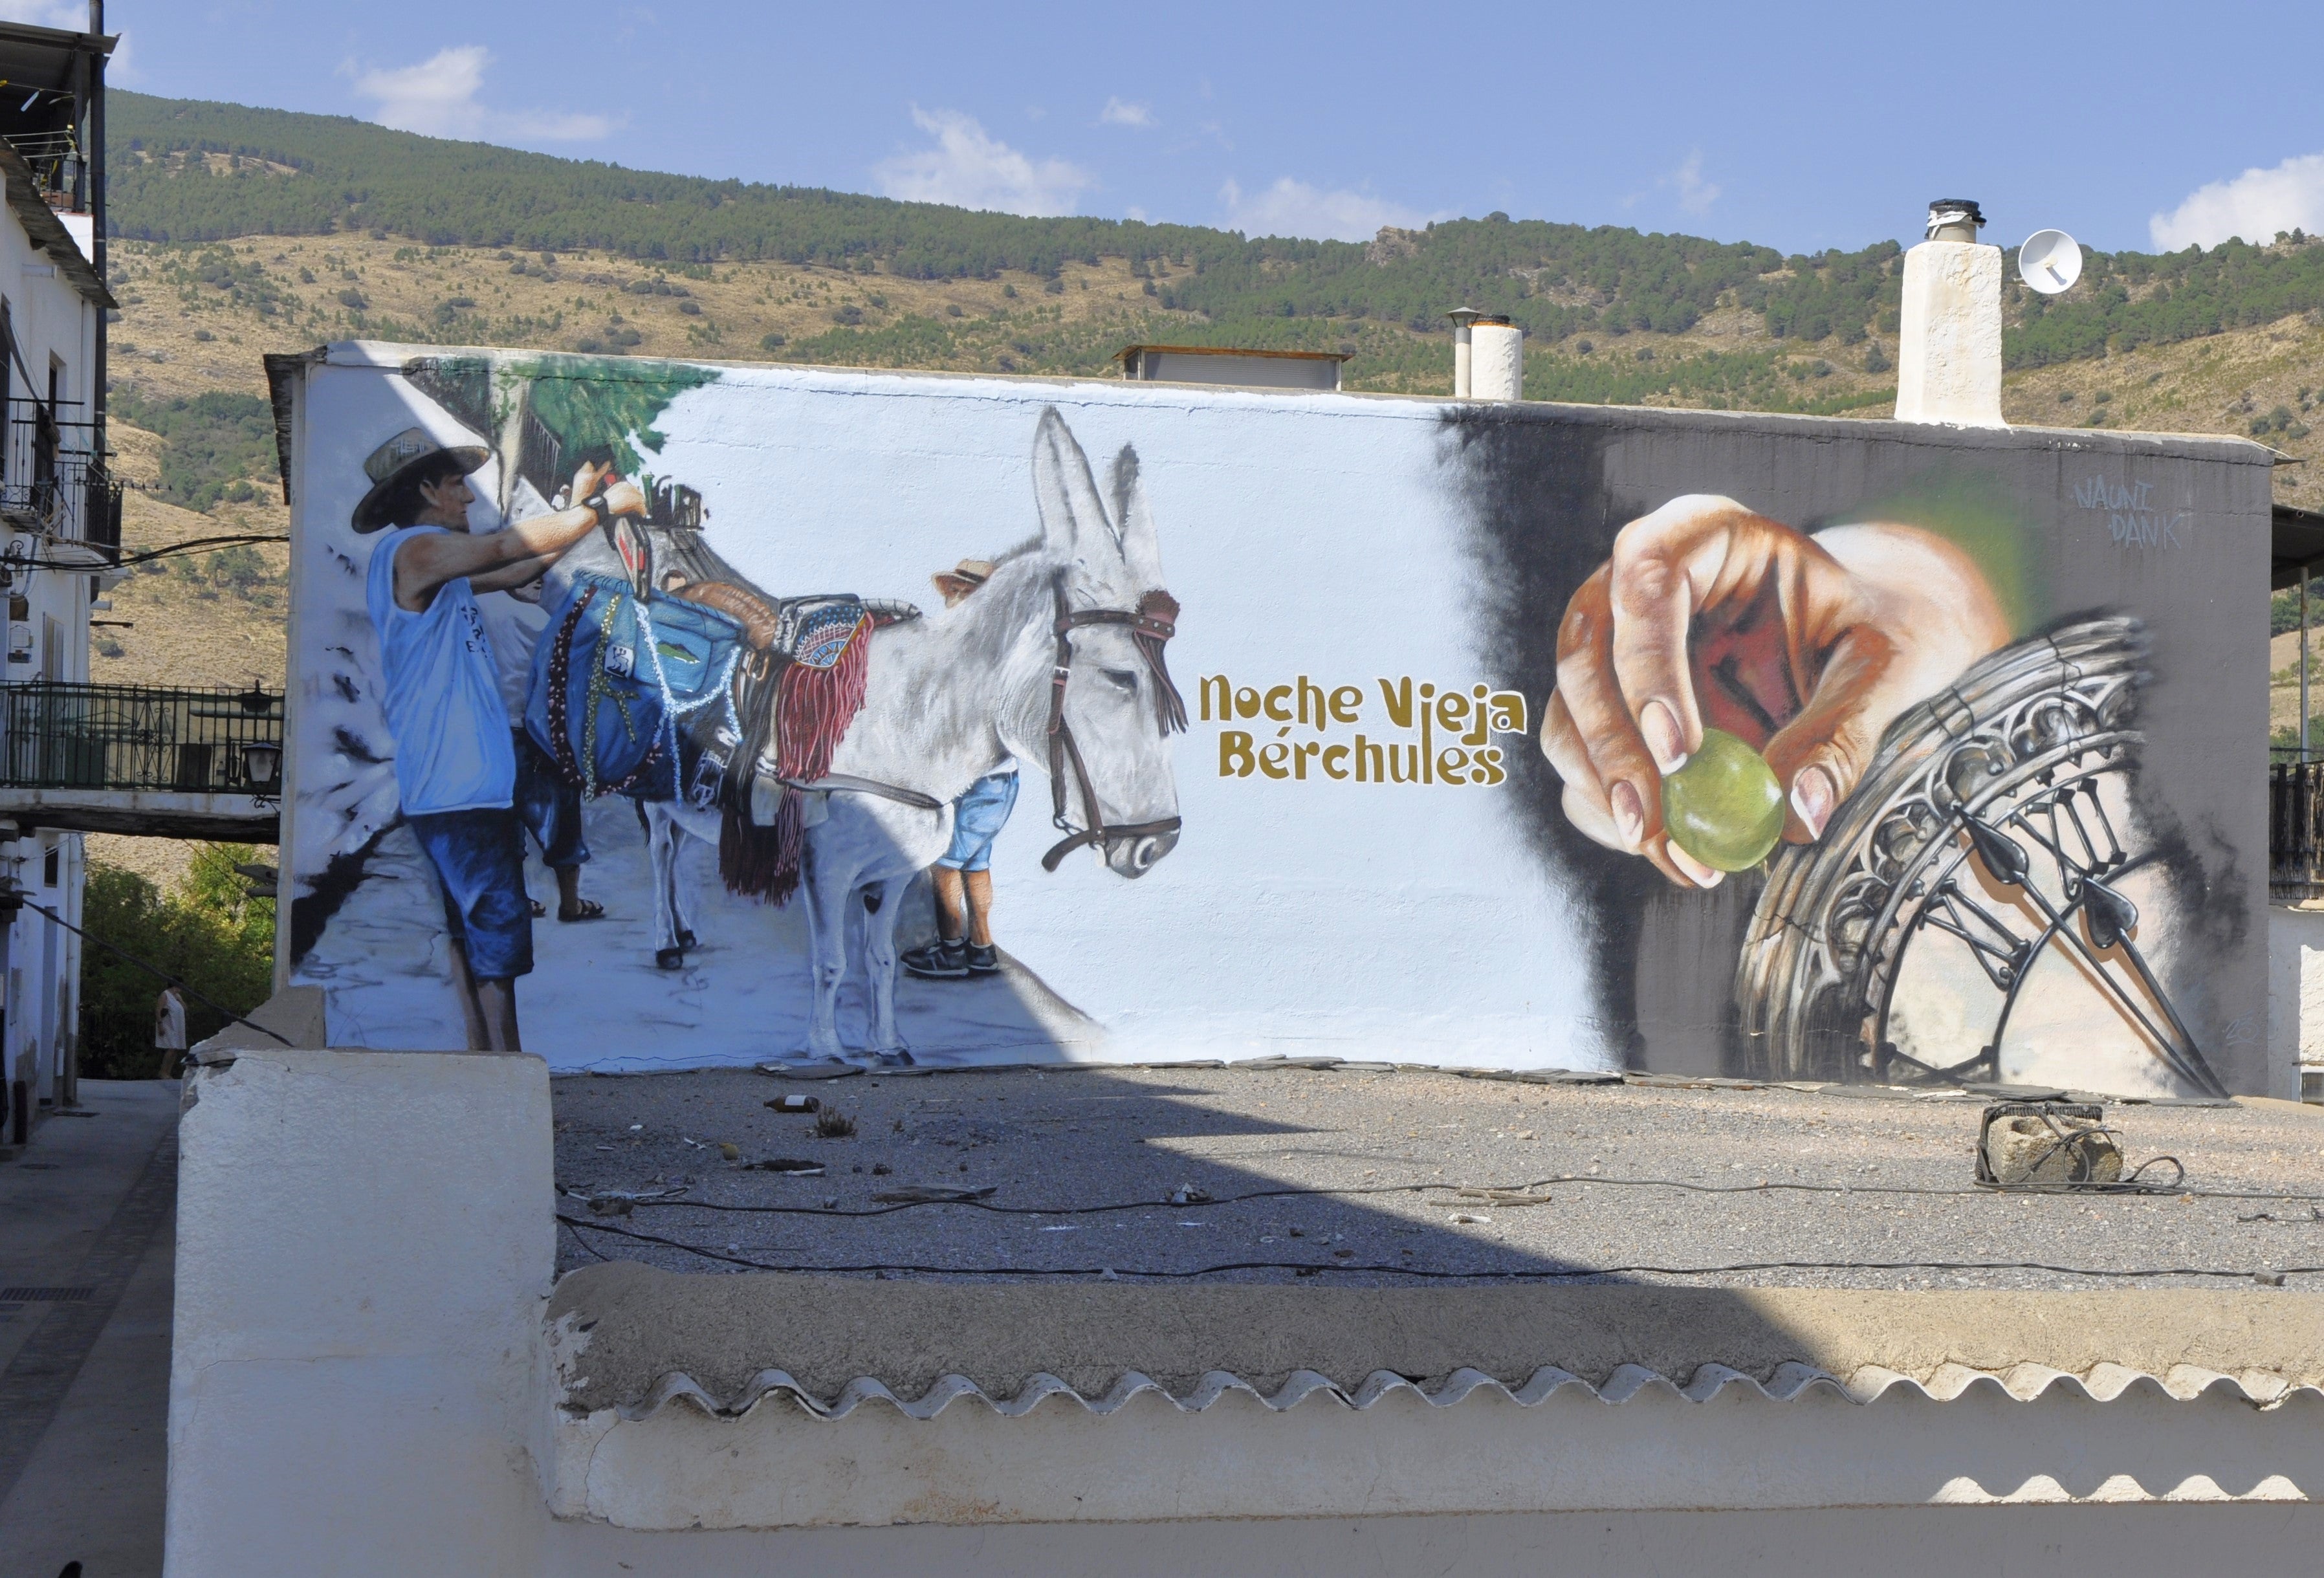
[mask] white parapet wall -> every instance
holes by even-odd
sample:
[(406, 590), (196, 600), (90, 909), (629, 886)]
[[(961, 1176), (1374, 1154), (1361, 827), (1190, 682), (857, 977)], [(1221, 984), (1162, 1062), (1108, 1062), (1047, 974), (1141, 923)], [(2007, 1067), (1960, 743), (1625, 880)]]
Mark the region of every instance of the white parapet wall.
[[(570, 1280), (552, 1301), (551, 1121), (545, 1065), (527, 1056), (217, 1048), (189, 1084), (182, 1143), (167, 1572), (175, 1578), (333, 1574), (543, 1574), (1090, 1571), (1513, 1572), (1578, 1540), (1594, 1573), (1671, 1570), (1856, 1572), (1865, 1541), (1880, 1542), (1886, 1573), (1953, 1573), (1971, 1547), (1997, 1572), (2048, 1541), (2119, 1566), (2169, 1548), (2291, 1572), (2322, 1535), (2324, 1324), (2300, 1293), (1919, 1296), (1599, 1288), (1593, 1297), (1657, 1297), (1665, 1346), (1732, 1352), (1747, 1368), (1606, 1365), (1582, 1348), (1641, 1342), (1654, 1310), (1566, 1339), (1572, 1374), (1435, 1377), (1424, 1390), (1379, 1368), (1366, 1380), (1138, 1384), (1126, 1373), (1088, 1404), (1021, 1365), (991, 1404), (965, 1381), (904, 1380), (991, 1368), (1011, 1343), (1071, 1375), (1150, 1350), (1155, 1371), (1175, 1376), (1204, 1353), (1329, 1329), (1299, 1289), (1233, 1289), (1166, 1306), (1162, 1290), (945, 1287), (742, 1276), (687, 1278), (612, 1265)], [(893, 1395), (871, 1378), (832, 1389), (816, 1356), (861, 1340), (869, 1307), (894, 1297)], [(1171, 1309), (1274, 1296), (1293, 1318), (1214, 1337), (1172, 1329)], [(1994, 1300), (2082, 1298), (2080, 1318), (2001, 1320), (2030, 1361), (1997, 1371)], [(1720, 1297), (1759, 1312), (1755, 1350), (1700, 1311)], [(2159, 1522), (2159, 1502), (2214, 1504)], [(1764, 1564), (1726, 1564), (1739, 1539)], [(692, 1372), (733, 1375), (706, 1392)]]
[(189, 1076), (182, 1124), (170, 1433), (167, 1572), (174, 1575), (525, 1573), (539, 1571), (542, 1500), (530, 1442), (546, 1428), (542, 1317), (554, 1270), (549, 1094), (545, 1063), (525, 1056), (272, 1049), (238, 1051)]
[(2301, 1100), (2303, 1068), (2324, 1068), (2324, 909), (2271, 905), (2269, 911), (2269, 974), (2268, 1014), (2271, 1094), (2287, 1099)]
[(1998, 247), (1965, 242), (1927, 240), (1906, 252), (1903, 272), (1895, 414), (1898, 420), (1997, 429), (2005, 425), (2001, 411), (2002, 339), (2001, 303), (2002, 254)]

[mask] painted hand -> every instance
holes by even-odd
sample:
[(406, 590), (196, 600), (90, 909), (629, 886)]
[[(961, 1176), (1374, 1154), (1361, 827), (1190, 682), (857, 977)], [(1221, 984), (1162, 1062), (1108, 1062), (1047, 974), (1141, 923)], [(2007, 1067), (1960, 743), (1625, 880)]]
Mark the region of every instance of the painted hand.
[(607, 508), (613, 514), (640, 516), (645, 514), (646, 505), (643, 494), (635, 484), (625, 479), (616, 481), (604, 489), (603, 495)]
[(609, 463), (593, 461), (584, 463), (575, 474), (570, 493), (567, 496), (571, 504), (577, 505), (583, 503), (595, 492), (603, 481), (612, 474), (613, 468)]
[(1812, 843), (1857, 783), (1890, 722), (2008, 640), (2008, 626), (1990, 589), (1969, 558), (1942, 540), (1912, 527), (1879, 524), (1835, 528), (1811, 537), (1720, 496), (1685, 495), (1628, 524), (1617, 537), (1611, 556), (1570, 599), (1557, 639), (1557, 687), (1545, 711), (1542, 748), (1564, 781), (1563, 807), (1572, 824), (1598, 844), (1643, 855), (1678, 885), (1708, 888), (1722, 878), (1671, 843), (1663, 827), (1660, 783), (1701, 747), (1706, 725), (1738, 736), (1764, 755), (1788, 797), (1784, 838)]

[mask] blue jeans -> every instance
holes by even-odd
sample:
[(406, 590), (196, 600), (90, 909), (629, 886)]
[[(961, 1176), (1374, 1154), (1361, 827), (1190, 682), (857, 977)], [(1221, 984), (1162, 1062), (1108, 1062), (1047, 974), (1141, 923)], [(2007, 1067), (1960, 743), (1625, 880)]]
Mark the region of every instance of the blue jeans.
[(479, 980), (504, 980), (530, 973), (533, 967), (530, 903), (524, 883), (521, 824), (513, 807), (406, 816), (439, 882), (447, 934), (465, 946), (472, 976)]
[(579, 787), (569, 782), (547, 753), (521, 728), (513, 732), (516, 765), (516, 808), (541, 851), (544, 863), (552, 869), (565, 869), (586, 863), (591, 858), (584, 835), (582, 795)]
[(936, 863), (944, 868), (966, 872), (983, 872), (990, 868), (991, 844), (1009, 819), (1019, 791), (1019, 774), (1014, 768), (980, 779), (954, 802), (954, 827), (950, 846)]

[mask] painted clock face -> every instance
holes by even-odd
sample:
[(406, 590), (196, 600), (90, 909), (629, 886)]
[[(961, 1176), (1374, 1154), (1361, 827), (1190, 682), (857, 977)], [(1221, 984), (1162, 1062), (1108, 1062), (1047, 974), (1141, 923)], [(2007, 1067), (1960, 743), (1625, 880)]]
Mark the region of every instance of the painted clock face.
[(1817, 844), (1783, 852), (1757, 903), (1739, 964), (1737, 989), (1750, 1064), (1767, 1077), (1909, 1083), (1973, 1081), (2220, 1096), (2225, 1091), (2169, 994), (2172, 871), (2155, 853), (2135, 795), (2139, 737), (2133, 725), (2144, 647), (2135, 622), (2106, 618), (2077, 624), (1989, 656), (1948, 691), (1899, 717), (1864, 779)]

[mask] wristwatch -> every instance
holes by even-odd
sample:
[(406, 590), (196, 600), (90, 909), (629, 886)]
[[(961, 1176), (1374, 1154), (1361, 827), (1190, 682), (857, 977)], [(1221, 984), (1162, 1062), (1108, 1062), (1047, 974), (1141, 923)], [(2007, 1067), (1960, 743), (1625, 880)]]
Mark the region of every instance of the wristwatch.
[(605, 501), (604, 494), (600, 492), (593, 494), (584, 502), (593, 513), (598, 525), (604, 527), (609, 524), (613, 517), (613, 512)]

